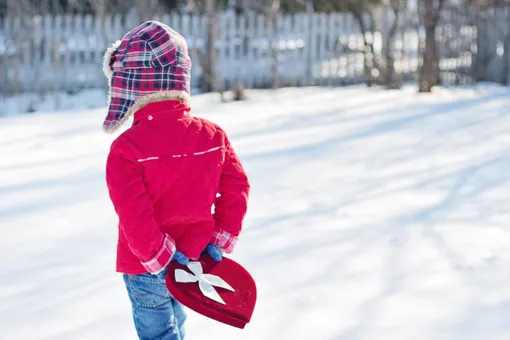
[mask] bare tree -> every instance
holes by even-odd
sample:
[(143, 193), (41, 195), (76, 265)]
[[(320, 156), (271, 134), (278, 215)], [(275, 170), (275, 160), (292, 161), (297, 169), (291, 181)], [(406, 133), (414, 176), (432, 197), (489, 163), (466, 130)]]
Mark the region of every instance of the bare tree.
[[(397, 78), (395, 70), (394, 46), (396, 34), (399, 28), (400, 19), (404, 9), (405, 4), (404, 0), (392, 0), (384, 2), (377, 0), (350, 0), (347, 4), (347, 10), (352, 13), (360, 28), (364, 43), (363, 50), (358, 51), (364, 53), (364, 73), (369, 87), (375, 83), (385, 86), (387, 88), (397, 88), (401, 86), (401, 79)], [(373, 37), (376, 31), (383, 32), (382, 37), (383, 41), (381, 54), (375, 50), (375, 40), (367, 38), (371, 35)], [(381, 20), (383, 16), (387, 18), (388, 22)], [(392, 13), (392, 17), (389, 16), (388, 13)]]
[(278, 71), (278, 63), (279, 65), (277, 45), (278, 31), (278, 15), (281, 4), (281, 0), (242, 0), (242, 5), (244, 6), (244, 10), (251, 10), (263, 14), (269, 21), (268, 47), (270, 52), (271, 67), (270, 74), (270, 86), (274, 89), (279, 86)]
[(152, 19), (153, 17), (157, 12), (158, 6), (159, 6), (158, 1), (159, 0), (135, 0), (135, 4), (139, 17), (140, 22), (144, 22)]
[(107, 12), (107, 0), (93, 0), (92, 5), (95, 13), (98, 19), (101, 24), (101, 34), (103, 35), (103, 39), (108, 42), (108, 33), (105, 21)]
[(278, 35), (277, 28), (277, 23), (278, 13), (280, 6), (280, 0), (268, 0), (259, 2), (259, 5), (263, 5), (263, 9), (265, 16), (269, 18), (270, 22), (270, 30), (269, 43), (271, 54), (271, 76), (270, 78), (271, 88), (275, 89), (279, 86), (278, 81), (278, 62), (277, 39)]
[(384, 68), (381, 70), (382, 74), (382, 83), (388, 88), (400, 88), (402, 85), (402, 79), (398, 77), (399, 75), (395, 69), (394, 46), (396, 33), (397, 33), (403, 12), (404, 12), (405, 2), (401, 0), (391, 0), (385, 7), (385, 9), (390, 10), (393, 15), (393, 20), (389, 27), (384, 40), (383, 54), (384, 62)]
[(7, 0), (7, 11), (12, 17), (16, 18), (17, 27), (10, 31), (11, 36), (5, 37), (7, 46), (6, 51), (13, 51), (13, 55), (8, 58), (9, 64), (8, 66), (13, 74), (12, 80), (7, 88), (9, 92), (19, 92), (21, 89), (22, 65), (22, 56), (33, 39), (33, 35), (34, 31), (33, 26), (32, 19), (35, 14), (35, 10), (30, 0)]
[(218, 38), (219, 32), (219, 9), (222, 4), (221, 1), (215, 0), (205, 0), (205, 8), (207, 20), (207, 38), (206, 57), (202, 56), (203, 62), (202, 64), (204, 72), (206, 76), (207, 82), (214, 90), (219, 92), (222, 99), (224, 101), (223, 90), (220, 81), (217, 68), (218, 66), (216, 48), (215, 44)]
[(197, 49), (197, 52), (202, 71), (203, 80), (201, 85), (203, 92), (213, 91), (217, 91), (220, 95), (222, 101), (224, 101), (224, 91), (221, 84), (217, 68), (218, 64), (216, 48), (216, 44), (219, 34), (219, 11), (224, 5), (224, 0), (193, 0), (188, 3), (188, 8), (189, 8), (198, 13), (205, 13), (206, 17), (206, 30), (207, 34), (205, 46), (205, 50)]
[[(361, 52), (364, 53), (364, 73), (367, 80), (368, 86), (372, 86), (379, 72), (374, 72), (371, 70), (379, 70), (380, 68), (379, 61), (375, 51), (374, 41), (368, 41), (368, 32), (372, 33), (372, 37), (376, 29), (374, 14), (375, 5), (369, 0), (349, 0), (348, 9), (351, 12), (358, 23), (363, 37), (364, 47)], [(368, 22), (366, 22), (365, 18), (369, 18)]]
[(435, 36), (437, 27), (445, 1), (446, 0), (424, 0), (419, 1), (420, 7), (420, 19), (424, 27), (425, 33), (425, 44), (422, 56), (423, 60), (422, 65), (419, 71), (419, 92), (430, 92), (434, 86), (438, 84), (439, 74), (439, 60), (438, 49)]
[[(207, 34), (205, 48), (204, 50), (197, 49), (197, 53), (202, 70), (203, 81), (201, 87), (205, 92), (212, 91), (218, 92), (222, 101), (225, 101), (225, 90), (220, 79), (218, 68), (218, 61), (216, 47), (216, 42), (219, 36), (219, 22), (220, 18), (219, 13), (225, 4), (225, 0), (192, 0), (188, 3), (188, 7), (194, 11), (200, 13), (205, 13), (207, 25), (206, 30)], [(246, 100), (245, 87), (243, 81), (237, 81), (232, 88), (234, 95), (233, 100)]]

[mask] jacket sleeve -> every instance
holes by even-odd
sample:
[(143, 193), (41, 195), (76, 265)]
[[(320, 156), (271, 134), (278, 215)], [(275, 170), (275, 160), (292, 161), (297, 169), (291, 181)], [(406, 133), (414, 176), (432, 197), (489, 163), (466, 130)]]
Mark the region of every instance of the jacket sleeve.
[(142, 168), (130, 151), (129, 147), (122, 143), (122, 139), (118, 139), (113, 144), (107, 159), (106, 172), (106, 179), (109, 195), (119, 219), (119, 226), (131, 250), (139, 259), (141, 263), (148, 272), (156, 274), (164, 270), (171, 260), (175, 251), (175, 243), (170, 237), (160, 231), (160, 227), (155, 217), (152, 203), (145, 187)]
[(242, 223), (247, 211), (247, 205), (249, 196), (250, 186), (247, 176), (239, 158), (226, 137), (225, 154), (225, 159), (219, 185), (219, 196), (215, 202), (215, 210), (214, 214), (215, 222), (215, 228), (211, 242), (222, 248), (228, 253), (232, 252), (242, 228)]

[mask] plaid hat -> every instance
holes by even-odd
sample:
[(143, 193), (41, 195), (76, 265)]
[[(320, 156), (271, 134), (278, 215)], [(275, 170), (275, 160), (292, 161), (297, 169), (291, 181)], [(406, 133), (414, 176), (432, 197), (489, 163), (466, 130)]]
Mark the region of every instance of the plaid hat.
[(108, 113), (102, 128), (107, 132), (113, 132), (117, 129), (135, 112), (150, 102), (166, 100), (178, 100), (187, 104), (190, 100), (190, 81), (191, 63), (185, 38), (165, 24), (155, 21), (147, 21), (127, 33), (121, 40), (114, 43), (112, 47), (108, 48), (105, 54), (103, 68), (104, 73), (108, 80), (110, 88)]

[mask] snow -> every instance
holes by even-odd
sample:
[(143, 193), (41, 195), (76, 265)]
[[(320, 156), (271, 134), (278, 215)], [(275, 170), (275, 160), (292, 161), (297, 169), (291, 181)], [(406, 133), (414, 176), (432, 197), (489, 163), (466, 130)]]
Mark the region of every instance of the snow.
[(9, 95), (4, 98), (0, 97), (2, 104), (0, 107), (0, 117), (5, 116), (9, 116), (28, 113), (71, 110), (101, 108), (107, 104), (107, 90), (99, 89), (84, 89), (75, 93), (62, 91), (52, 92), (45, 94), (29, 92), (13, 95)]
[[(70, 91), (54, 91), (46, 93), (39, 93), (29, 92), (12, 95), (6, 94), (0, 94), (0, 119), (5, 116), (13, 116), (21, 114), (27, 114), (31, 115), (35, 112), (63, 111), (102, 108), (107, 105), (107, 99), (108, 89), (77, 89)], [(198, 89), (193, 89), (192, 94), (199, 92)]]
[[(510, 338), (510, 225), (510, 92), (508, 88), (487, 85), (476, 88), (439, 88), (430, 95), (418, 95), (413, 85), (396, 92), (358, 86), (345, 88), (308, 88), (249, 92), (250, 101), (221, 104), (215, 94), (194, 96), (194, 113), (224, 125), (248, 171), (253, 187), (245, 228), (233, 257), (250, 271), (258, 282), (259, 298), (252, 322), (243, 330), (234, 329), (189, 312), (188, 339), (250, 339), (477, 340)], [(113, 137), (100, 132), (105, 108), (22, 115), (0, 119), (0, 299), (0, 339), (136, 339), (128, 301), (121, 277), (115, 271), (116, 219), (104, 185), (104, 163)]]

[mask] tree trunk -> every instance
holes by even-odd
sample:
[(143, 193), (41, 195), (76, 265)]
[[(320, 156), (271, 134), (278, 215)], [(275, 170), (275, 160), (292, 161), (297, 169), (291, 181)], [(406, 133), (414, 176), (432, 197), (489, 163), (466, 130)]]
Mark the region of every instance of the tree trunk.
[(502, 75), (503, 79), (502, 78), (502, 83), (505, 85), (510, 86), (510, 33), (507, 33), (505, 38), (504, 41), (504, 54), (503, 52), (504, 60), (504, 71)]
[(140, 22), (144, 22), (153, 19), (153, 18), (157, 11), (158, 4), (157, 0), (136, 0), (136, 6), (139, 16), (139, 18)]
[(397, 75), (395, 71), (395, 60), (394, 55), (393, 44), (399, 25), (401, 11), (400, 10), (400, 4), (396, 4), (396, 6), (392, 8), (394, 16), (394, 20), (389, 30), (384, 43), (384, 51), (385, 69), (383, 73), (383, 85), (388, 89), (396, 89), (401, 87), (400, 79), (397, 79)]
[(211, 91), (217, 91), (221, 94), (221, 99), (224, 100), (223, 91), (222, 87), (220, 86), (220, 82), (217, 70), (217, 54), (215, 44), (218, 38), (219, 17), (217, 7), (217, 0), (206, 0), (206, 6), (205, 6), (207, 21), (207, 31), (206, 54), (202, 56), (202, 67), (204, 76), (204, 80), (202, 87), (206, 92)]
[(425, 33), (425, 48), (423, 54), (423, 63), (419, 75), (419, 92), (431, 92), (432, 88), (437, 84), (439, 70), (437, 50), (437, 47), (435, 39), (435, 26), (433, 27), (427, 27)]
[[(104, 41), (109, 41), (108, 32), (108, 28), (105, 21), (106, 20), (107, 6), (107, 0), (94, 0), (93, 5), (94, 10), (98, 20), (99, 20), (101, 27), (101, 31), (102, 37)], [(104, 93), (107, 95), (109, 90), (108, 85), (103, 88)], [(74, 91), (74, 89), (70, 88), (69, 87), (68, 91)], [(66, 67), (66, 71), (67, 73), (67, 69)]]
[(7, 66), (11, 71), (13, 75), (10, 82), (6, 87), (13, 93), (19, 93), (22, 89), (22, 81), (21, 74), (23, 53), (27, 53), (27, 44), (32, 44), (34, 36), (33, 18), (34, 18), (36, 11), (34, 4), (27, 0), (6, 0), (7, 12), (11, 16), (17, 19), (14, 29), (10, 31), (10, 36), (6, 39), (5, 43), (8, 50), (12, 48), (15, 51), (13, 57), (6, 53), (6, 58), (11, 61)]
[[(370, 87), (377, 83), (380, 76), (380, 72), (381, 66), (376, 54), (374, 44), (374, 38), (370, 42), (367, 38), (367, 33), (369, 32), (373, 35), (376, 29), (375, 13), (368, 5), (366, 0), (357, 1), (357, 0), (351, 2), (348, 7), (350, 12), (358, 23), (363, 37), (364, 46), (362, 51), (364, 56), (364, 74), (367, 82), (367, 86)], [(364, 19), (364, 15), (368, 15), (370, 27), (367, 27)]]
[(244, 84), (242, 81), (238, 81), (235, 85), (233, 91), (234, 96), (233, 99), (235, 101), (242, 101), (247, 99), (246, 93), (246, 89)]
[[(356, 10), (351, 10), (351, 12), (355, 18), (358, 22), (363, 38), (364, 72), (365, 78), (367, 82), (367, 86), (370, 87), (374, 85), (374, 78), (373, 70), (377, 68), (375, 65), (376, 64), (373, 42), (373, 38), (371, 44), (367, 38), (367, 29), (364, 22), (363, 17), (364, 12)], [(371, 22), (373, 22), (373, 13), (368, 13), (371, 17)], [(375, 27), (372, 26), (371, 33)]]
[(431, 92), (432, 88), (438, 84), (439, 74), (439, 58), (437, 45), (435, 37), (435, 32), (440, 16), (443, 3), (443, 0), (439, 0), (438, 7), (434, 6), (434, 0), (423, 0), (423, 4), (425, 7), (423, 19), (425, 30), (425, 45), (423, 53), (423, 62), (419, 74), (419, 92)]
[(277, 45), (278, 47), (277, 40), (277, 19), (278, 11), (280, 7), (280, 0), (273, 0), (270, 8), (269, 15), (271, 23), (270, 22), (271, 31), (270, 29), (271, 34), (270, 39), (271, 61), (272, 59), (271, 68), (271, 88), (274, 89), (278, 88), (279, 84), (278, 83), (278, 56)]

